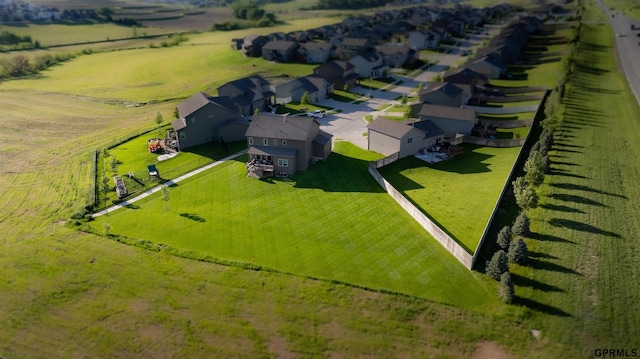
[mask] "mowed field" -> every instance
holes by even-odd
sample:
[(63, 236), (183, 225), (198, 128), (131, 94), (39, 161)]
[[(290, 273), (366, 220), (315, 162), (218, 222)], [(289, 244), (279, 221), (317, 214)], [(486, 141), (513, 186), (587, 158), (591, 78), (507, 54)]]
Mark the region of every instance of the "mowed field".
[[(473, 311), (409, 296), (373, 292), (324, 281), (267, 271), (252, 271), (182, 258), (118, 243), (100, 236), (80, 233), (63, 224), (83, 203), (91, 182), (89, 151), (103, 146), (122, 134), (151, 128), (157, 111), (169, 116), (176, 102), (154, 103), (139, 107), (128, 107), (89, 99), (71, 91), (47, 92), (47, 81), (31, 81), (29, 86), (16, 86), (21, 80), (0, 83), (0, 122), (3, 127), (0, 151), (0, 230), (0, 266), (4, 277), (0, 284), (0, 354), (6, 358), (97, 357), (467, 357), (489, 352), (488, 358), (508, 353), (523, 358), (590, 357), (598, 347), (638, 348), (638, 270), (633, 258), (637, 258), (638, 214), (634, 199), (640, 197), (638, 168), (638, 110), (612, 60), (611, 33), (606, 26), (589, 25), (581, 37), (585, 40), (579, 71), (585, 81), (571, 90), (573, 109), (568, 111), (564, 137), (553, 156), (553, 174), (547, 177), (541, 208), (531, 213), (535, 235), (527, 239), (534, 262), (530, 267), (512, 266), (518, 298), (514, 306), (496, 306), (494, 311)], [(538, 340), (530, 335), (530, 329), (542, 330)], [(76, 66), (75, 60), (58, 67)]]

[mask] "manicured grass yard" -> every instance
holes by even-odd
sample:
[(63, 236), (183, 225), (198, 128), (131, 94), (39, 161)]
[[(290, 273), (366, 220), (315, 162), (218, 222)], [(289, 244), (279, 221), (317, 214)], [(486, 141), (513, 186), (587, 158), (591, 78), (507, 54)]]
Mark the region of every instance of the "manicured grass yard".
[(411, 156), (379, 169), (381, 174), (396, 188), (434, 220), (472, 254), (475, 250), (491, 213), (518, 153), (520, 147), (500, 149), (479, 147), (465, 144), (463, 155), (434, 164), (430, 164)]
[(171, 245), (177, 251), (191, 252), (196, 259), (205, 256), (260, 265), (299, 275), (342, 281), (372, 288), (396, 291), (470, 308), (492, 306), (496, 300), (491, 288), (478, 273), (469, 272), (420, 227), (375, 183), (366, 170), (369, 160), (378, 159), (380, 155), (361, 150), (346, 142), (339, 142), (327, 161), (316, 165), (289, 180), (258, 180), (245, 177), (245, 156), (199, 176), (180, 183), (171, 189), (167, 211), (159, 195), (136, 203), (133, 209), (127, 208), (100, 218), (91, 225), (100, 232), (105, 222), (112, 224), (112, 233)]

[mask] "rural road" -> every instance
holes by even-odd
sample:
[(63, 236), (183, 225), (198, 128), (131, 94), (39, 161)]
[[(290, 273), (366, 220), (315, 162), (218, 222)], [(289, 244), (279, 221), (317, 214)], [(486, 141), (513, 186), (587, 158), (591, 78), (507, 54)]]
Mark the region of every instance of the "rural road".
[(616, 37), (616, 45), (621, 63), (629, 84), (634, 94), (639, 105), (640, 105), (640, 60), (640, 35), (640, 30), (631, 30), (631, 24), (635, 24), (636, 26), (640, 26), (640, 21), (632, 21), (623, 13), (617, 11), (613, 11), (599, 0), (597, 2), (604, 14), (607, 15)]

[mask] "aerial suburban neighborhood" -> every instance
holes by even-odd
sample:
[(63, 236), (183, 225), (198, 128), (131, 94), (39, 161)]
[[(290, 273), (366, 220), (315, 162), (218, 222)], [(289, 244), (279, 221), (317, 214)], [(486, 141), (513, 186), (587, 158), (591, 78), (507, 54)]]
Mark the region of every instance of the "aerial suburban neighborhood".
[(82, 1), (0, 0), (0, 101), (3, 145), (0, 149), (0, 210), (2, 281), (0, 358), (80, 357), (385, 358), (506, 358), (637, 357), (640, 321), (637, 255), (640, 212), (634, 200), (640, 193), (640, 111), (640, 9), (633, 1), (593, 0), (521, 1), (375, 0), (355, 2), (303, 0), (249, 2), (230, 0)]

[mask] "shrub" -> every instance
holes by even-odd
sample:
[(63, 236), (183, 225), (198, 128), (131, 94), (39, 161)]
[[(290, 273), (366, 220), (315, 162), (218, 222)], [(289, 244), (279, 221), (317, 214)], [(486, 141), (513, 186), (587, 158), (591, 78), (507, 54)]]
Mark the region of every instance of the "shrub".
[(306, 91), (303, 94), (303, 95), (300, 102), (303, 104), (310, 104), (311, 102), (310, 94)]
[(528, 235), (530, 232), (530, 221), (528, 217), (524, 211), (522, 211), (518, 216), (515, 221), (512, 227), (511, 228), (511, 232), (517, 235)]
[(501, 275), (509, 270), (508, 265), (508, 260), (507, 256), (504, 251), (500, 250), (493, 254), (492, 258), (489, 262), (486, 268), (486, 274), (497, 281), (500, 280)]
[(539, 186), (544, 180), (544, 165), (543, 161), (542, 156), (539, 152), (531, 152), (529, 157), (525, 163), (524, 167), (525, 175), (525, 179), (527, 183), (531, 186)]
[(528, 248), (522, 237), (515, 238), (515, 240), (511, 242), (507, 256), (509, 261), (517, 263), (523, 265), (528, 262)]
[(508, 249), (511, 242), (511, 230), (509, 226), (504, 226), (500, 231), (498, 234), (497, 239), (497, 243), (500, 248), (504, 250)]
[(508, 304), (512, 303), (515, 292), (514, 287), (511, 276), (510, 276), (509, 272), (506, 272), (501, 275), (500, 280), (499, 291), (499, 295), (500, 299), (504, 302)]

